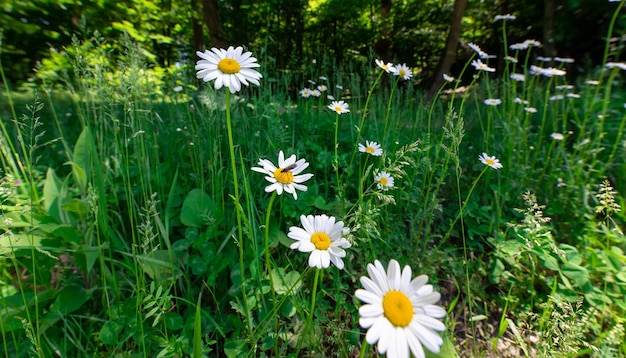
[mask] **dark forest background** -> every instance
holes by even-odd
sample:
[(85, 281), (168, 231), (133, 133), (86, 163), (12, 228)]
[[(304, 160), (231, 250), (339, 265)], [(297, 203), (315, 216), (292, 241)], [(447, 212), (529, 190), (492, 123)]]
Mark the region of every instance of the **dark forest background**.
[[(570, 57), (577, 59), (570, 72), (573, 76), (601, 63), (609, 19), (618, 3), (601, 0), (536, 0), (478, 1), (456, 0), (274, 0), (264, 1), (242, 0), (28, 0), (4, 0), (1, 7), (0, 20), (3, 35), (1, 47), (2, 64), (8, 80), (14, 87), (46, 78), (67, 66), (64, 54), (74, 38), (79, 41), (93, 37), (96, 30), (102, 45), (112, 52), (122, 55), (124, 51), (121, 39), (126, 34), (142, 48), (152, 67), (166, 68), (192, 64), (195, 60), (195, 51), (214, 46), (242, 45), (254, 52), (263, 65), (263, 71), (287, 70), (296, 71), (311, 65), (313, 59), (327, 71), (375, 56), (384, 60), (405, 63), (418, 70), (417, 84), (426, 87), (441, 73), (455, 73), (472, 53), (464, 44), (472, 42), (501, 59), (503, 54), (502, 22), (493, 20), (495, 15), (511, 14), (517, 17), (515, 21), (507, 22), (508, 44), (535, 38), (544, 44), (534, 55)], [(622, 10), (615, 33), (623, 33), (626, 26), (626, 11)]]

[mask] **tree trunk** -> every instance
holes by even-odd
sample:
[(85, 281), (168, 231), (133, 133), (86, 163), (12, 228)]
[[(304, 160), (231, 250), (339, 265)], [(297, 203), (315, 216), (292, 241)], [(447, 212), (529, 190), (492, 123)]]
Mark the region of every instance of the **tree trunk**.
[[(393, 59), (393, 49), (392, 30), (393, 26), (390, 14), (391, 14), (392, 0), (381, 0), (381, 13), (380, 11), (381, 26), (380, 37), (374, 42), (374, 51), (383, 62), (391, 62)], [(382, 77), (381, 85), (385, 88), (389, 86), (389, 79), (387, 75)]]
[(450, 28), (443, 55), (440, 59), (435, 72), (428, 95), (429, 101), (435, 95), (443, 83), (443, 75), (449, 72), (451, 67), (455, 60), (461, 31), (462, 18), (466, 7), (467, 0), (455, 0), (450, 24)]
[(218, 8), (218, 4), (217, 0), (202, 0), (203, 10), (204, 19), (209, 31), (210, 41), (212, 46), (220, 48), (225, 48), (228, 46), (228, 42), (222, 26), (221, 20), (219, 14)]
[(193, 36), (193, 47), (194, 51), (205, 51), (205, 41), (203, 27), (198, 14), (202, 14), (202, 6), (199, 0), (191, 0), (192, 10), (192, 16), (191, 16)]
[(544, 52), (545, 57), (552, 57), (556, 56), (556, 50), (554, 42), (555, 14), (555, 0), (545, 0), (544, 15), (544, 23), (543, 36), (544, 46), (543, 45)]

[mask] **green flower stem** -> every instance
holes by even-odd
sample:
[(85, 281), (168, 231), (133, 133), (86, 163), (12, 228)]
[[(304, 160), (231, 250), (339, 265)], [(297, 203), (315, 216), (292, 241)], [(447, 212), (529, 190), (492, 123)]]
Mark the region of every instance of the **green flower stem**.
[[(451, 233), (454, 226), (458, 220), (462, 218), (465, 208), (468, 202), (480, 179), (486, 171), (490, 169), (489, 165), (485, 167), (479, 175), (474, 181), (470, 190), (465, 200), (462, 204), (458, 214), (457, 215), (454, 220), (451, 224), (449, 230), (440, 242), (438, 250), (442, 244), (447, 241)], [(460, 194), (459, 197), (460, 200)]]
[[(276, 296), (274, 288), (272, 271), (271, 267), (271, 263), (269, 241), (269, 227), (271, 214), (273, 203), (277, 195), (275, 190), (273, 191), (268, 204), (265, 221), (264, 234), (264, 253), (266, 270), (269, 277), (271, 295), (272, 297), (272, 305), (274, 305), (274, 308), (278, 308), (280, 304), (277, 305)], [(272, 316), (274, 316), (275, 329), (275, 333), (278, 333), (279, 329), (278, 315), (276, 314)], [(274, 353), (278, 353), (278, 347), (276, 345), (276, 352)]]
[(336, 179), (337, 191), (337, 195), (340, 200), (342, 197), (342, 195), (339, 174), (338, 151), (338, 137), (339, 115), (337, 112), (335, 120), (334, 147), (334, 166)]
[(361, 344), (361, 350), (360, 348), (359, 358), (364, 358), (367, 353), (369, 346), (369, 345), (366, 340), (365, 335)]
[(305, 325), (302, 336), (298, 345), (298, 351), (302, 343), (302, 340), (306, 338), (311, 328), (316, 304), (317, 294), (317, 288), (321, 273), (323, 269), (316, 268), (312, 291), (311, 305), (310, 312)]
[(397, 87), (399, 82), (402, 77), (398, 76), (390, 93), (390, 95), (388, 101), (387, 109), (384, 122), (383, 138), (382, 139), (383, 146), (385, 146), (387, 137), (387, 133), (389, 117), (391, 109), (392, 101), (395, 90)]
[(357, 150), (364, 124), (364, 121), (367, 114), (368, 106), (370, 100), (374, 89), (382, 77), (385, 71), (381, 71), (379, 75), (368, 92), (368, 95), (364, 106), (363, 111), (357, 133), (357, 138), (353, 147), (353, 151), (351, 157), (349, 167), (351, 167)]
[(238, 182), (236, 161), (235, 158), (233, 137), (232, 133), (231, 114), (230, 115), (231, 96), (230, 92), (227, 88), (226, 93), (226, 109), (227, 133), (228, 137), (234, 188), (235, 209), (237, 225), (237, 234), (238, 236), (236, 240), (239, 250), (239, 260), (241, 285), (243, 300), (243, 307), (248, 330), (251, 332), (252, 328), (248, 307), (247, 296), (245, 286), (244, 272), (245, 268), (244, 263), (244, 255), (243, 238), (240, 207)]

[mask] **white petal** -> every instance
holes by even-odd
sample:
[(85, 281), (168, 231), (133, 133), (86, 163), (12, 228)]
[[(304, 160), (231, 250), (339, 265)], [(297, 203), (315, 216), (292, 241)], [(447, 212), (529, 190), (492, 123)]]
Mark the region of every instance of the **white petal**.
[(355, 292), (355, 296), (363, 302), (367, 304), (372, 304), (379, 305), (381, 308), (382, 301), (382, 297), (368, 290), (361, 289), (357, 289)]
[(359, 315), (364, 318), (377, 317), (381, 317), (384, 313), (384, 309), (383, 309), (381, 304), (367, 304), (360, 307), (359, 308)]
[(425, 353), (423, 349), (422, 345), (418, 338), (409, 330), (408, 330), (406, 338), (407, 338), (407, 343), (411, 351), (416, 358), (423, 358), (425, 357)]

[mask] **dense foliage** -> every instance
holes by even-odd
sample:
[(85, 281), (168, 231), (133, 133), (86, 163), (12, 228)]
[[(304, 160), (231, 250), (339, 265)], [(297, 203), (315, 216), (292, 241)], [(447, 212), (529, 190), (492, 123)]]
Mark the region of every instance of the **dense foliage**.
[[(206, 0), (190, 1), (186, 0), (58, 1), (45, 0), (27, 1), (8, 0), (3, 2), (0, 22), (4, 38), (1, 46), (3, 65), (10, 81), (19, 84), (33, 76), (32, 69), (42, 63), (44, 73), (57, 72), (68, 67), (61, 55), (70, 45), (74, 35), (81, 41), (88, 40), (96, 29), (114, 52), (123, 53), (122, 37), (126, 34), (140, 45), (151, 67), (170, 67), (177, 63), (195, 62), (194, 45), (200, 50), (211, 45), (211, 35), (205, 23), (206, 2), (216, 1), (219, 11), (213, 15), (220, 19), (228, 44), (243, 45), (254, 50), (270, 69), (303, 70), (313, 58), (324, 64), (343, 67), (353, 60), (369, 57), (371, 51), (388, 61), (399, 59), (420, 70), (420, 78), (428, 79), (442, 53), (450, 22), (453, 1), (416, 0), (408, 1), (387, 1), (390, 5), (388, 14), (382, 13), (381, 2), (374, 0), (328, 0), (324, 1), (282, 0), (260, 1), (246, 0), (228, 1)], [(510, 13), (520, 18), (509, 26), (509, 40), (513, 42), (529, 38), (540, 40), (546, 45), (543, 50), (547, 56), (575, 57), (579, 63), (572, 73), (579, 73), (601, 63), (604, 40), (614, 7), (606, 1), (505, 1), (469, 2), (463, 20), (461, 42), (481, 43), (486, 52), (502, 55), (499, 29), (492, 21), (495, 15)], [(468, 47), (459, 47), (456, 74), (470, 54)], [(626, 15), (623, 10), (617, 22), (618, 35), (626, 26)]]
[[(441, 49), (452, 2), (395, 1), (385, 19), (380, 19), (382, 2), (320, 1), (219, 2), (224, 31), (230, 41), (245, 43), (258, 59), (260, 83), (235, 91), (196, 79), (192, 49), (194, 33), (185, 17), (197, 9), (198, 3), (125, 1), (110, 3), (103, 0), (95, 3), (9, 1), (2, 16), (18, 33), (5, 34), (0, 72), (7, 87), (0, 96), (0, 353), (8, 357), (340, 356), (377, 356), (362, 320), (364, 277), (373, 273), (368, 264), (395, 260), (412, 268), (412, 276), (424, 274), (432, 286), (421, 286), (422, 295), (441, 292), (440, 309), (425, 307), (441, 323), (441, 357), (498, 357), (626, 357), (626, 235), (626, 160), (626, 63), (621, 61), (623, 40), (610, 40), (623, 31), (623, 2), (590, 6), (572, 1), (558, 5), (572, 13), (555, 12), (554, 36), (560, 54), (582, 56), (545, 63), (537, 58), (548, 46), (512, 50), (508, 45), (540, 36), (537, 24), (546, 10), (535, 3), (500, 2), (467, 4), (463, 41), (479, 44), (459, 49), (458, 63), (431, 99), (420, 88)], [(294, 249), (294, 234), (304, 215), (323, 215), (343, 221), (346, 258), (321, 269), (311, 264), (309, 253)], [(58, 39), (55, 50), (33, 50), (38, 72), (31, 74), (16, 36), (20, 31)], [(603, 18), (599, 39), (590, 30), (576, 42), (561, 25)], [(279, 176), (287, 181), (298, 170), (311, 175), (294, 194), (272, 191)], [(416, 67), (388, 72), (376, 52), (391, 44), (397, 68), (404, 62)], [(281, 153), (307, 161), (307, 168), (285, 165), (261, 171)], [(516, 20), (493, 20), (493, 14), (514, 13)], [(16, 92), (7, 85), (32, 75)], [(574, 9), (587, 9), (585, 17)]]

